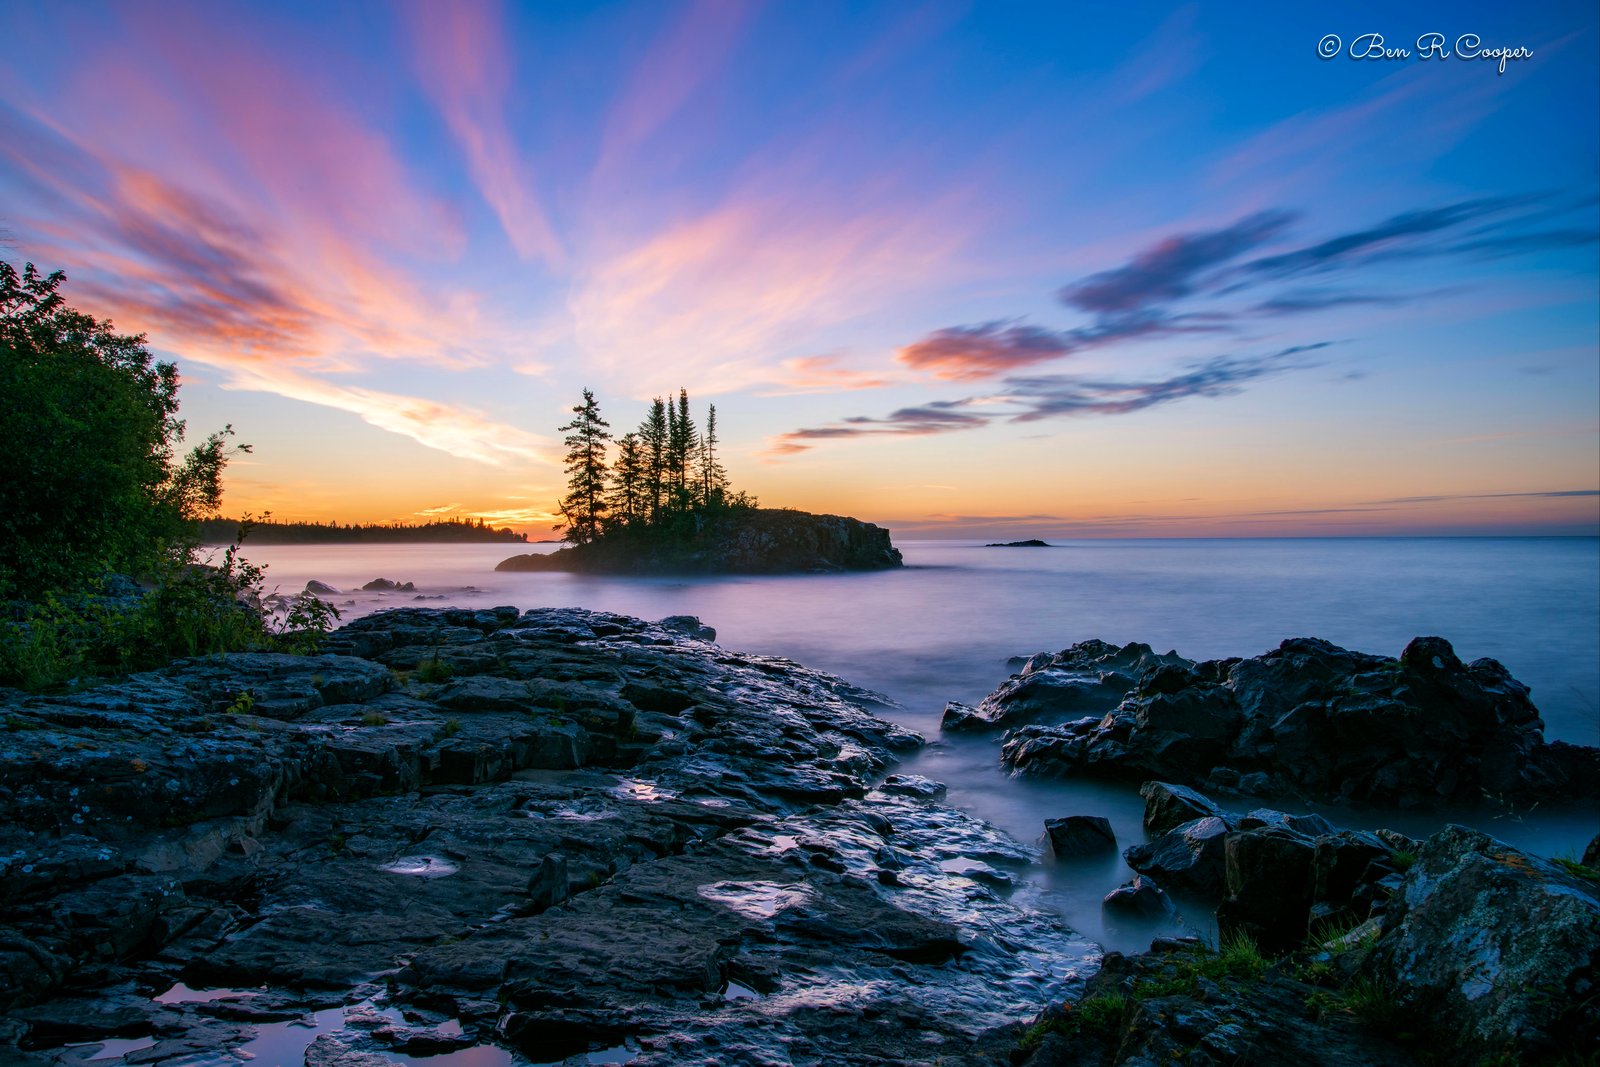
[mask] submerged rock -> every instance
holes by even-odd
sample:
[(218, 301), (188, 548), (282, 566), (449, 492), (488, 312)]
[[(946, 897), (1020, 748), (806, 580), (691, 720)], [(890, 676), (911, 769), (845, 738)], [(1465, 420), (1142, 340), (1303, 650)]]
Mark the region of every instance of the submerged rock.
[(1092, 690), (1099, 642), (1087, 642), (1006, 681), (979, 706), (985, 722), (1016, 727), (1003, 744), (1002, 761), (1014, 770), (1038, 774), (1160, 779), (1187, 785), (1283, 793), (1347, 802), (1408, 806), (1481, 801), (1485, 796), (1514, 802), (1600, 797), (1600, 749), (1544, 741), (1542, 721), (1525, 688), (1493, 659), (1463, 665), (1443, 638), (1413, 639), (1398, 659), (1356, 653), (1317, 639), (1296, 638), (1259, 657), (1194, 663), (1169, 657), (1135, 656), (1120, 676), (1137, 675), (1121, 702), (1102, 715), (1061, 722)]

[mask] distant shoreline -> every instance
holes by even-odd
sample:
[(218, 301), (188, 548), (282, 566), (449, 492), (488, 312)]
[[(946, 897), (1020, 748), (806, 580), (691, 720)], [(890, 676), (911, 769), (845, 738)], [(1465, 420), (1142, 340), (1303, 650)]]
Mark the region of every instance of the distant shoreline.
[[(251, 520), (242, 540), (251, 545), (336, 544), (365, 545), (407, 543), (486, 543), (527, 544), (528, 536), (508, 528), (495, 528), (482, 523), (456, 520), (415, 525), (393, 524), (285, 523)], [(197, 533), (201, 545), (222, 547), (240, 542), (241, 520), (220, 518), (199, 521)]]

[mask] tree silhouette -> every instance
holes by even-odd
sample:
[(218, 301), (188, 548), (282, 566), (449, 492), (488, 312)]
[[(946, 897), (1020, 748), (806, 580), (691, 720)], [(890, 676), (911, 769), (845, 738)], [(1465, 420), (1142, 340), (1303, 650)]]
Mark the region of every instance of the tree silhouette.
[(598, 537), (606, 509), (606, 442), (610, 440), (609, 423), (601, 417), (599, 407), (591, 390), (583, 389), (583, 403), (573, 407), (574, 419), (559, 429), (568, 433), (564, 441), (569, 449), (565, 458), (569, 493), (558, 505), (565, 520), (565, 538), (575, 544), (588, 543)]
[(163, 565), (188, 559), (193, 520), (215, 510), (221, 495), (221, 475), (231, 450), (225, 446), (231, 427), (209, 436), (180, 460), (175, 454), (185, 426), (177, 416), (179, 378), (174, 364), (154, 361), (142, 335), (118, 335), (109, 324), (69, 307), (59, 290), (64, 273), (43, 274), (30, 262), (22, 272), (0, 260), (0, 440), (6, 471), (0, 482), (0, 599), (74, 589), (112, 569), (146, 576)]

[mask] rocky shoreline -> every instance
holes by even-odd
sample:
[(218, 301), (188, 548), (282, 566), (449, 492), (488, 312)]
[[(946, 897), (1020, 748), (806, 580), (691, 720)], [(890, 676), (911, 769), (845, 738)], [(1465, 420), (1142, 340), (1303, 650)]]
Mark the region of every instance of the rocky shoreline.
[[(308, 1019), (306, 1064), (371, 1067), (392, 1055), (500, 1044), (537, 1063), (600, 1052), (637, 1063), (993, 1062), (984, 1049), (1092, 970), (1099, 953), (1029, 898), (1019, 875), (1036, 853), (943, 803), (936, 783), (884, 774), (921, 739), (869, 713), (875, 696), (792, 662), (728, 652), (693, 618), (641, 621), (579, 610), (400, 610), (362, 618), (332, 635), (322, 656), (244, 654), (191, 662), (66, 696), (6, 694), (0, 793), (0, 1057), (19, 1064), (73, 1064), (93, 1050), (67, 1045), (116, 1039), (134, 1043), (125, 1062), (155, 1064), (259, 1052), (291, 1019)], [(182, 991), (217, 986), (234, 991), (186, 1000)]]
[[(241, 654), (201, 659), (63, 696), (0, 692), (0, 1062), (58, 1067), (121, 1051), (124, 1063), (196, 1067), (244, 1058), (309, 1067), (546, 1063), (763, 1064), (1416, 1063), (1449, 1048), (1454, 1062), (1531, 1062), (1592, 1052), (1600, 1031), (1594, 974), (1600, 955), (1599, 852), (1554, 863), (1456, 826), (1424, 839), (1340, 829), (1319, 816), (1228, 809), (1190, 786), (1270, 784), (1291, 770), (1282, 737), (1303, 704), (1369, 717), (1392, 705), (1435, 726), (1406, 747), (1406, 774), (1461, 759), (1460, 789), (1496, 782), (1527, 796), (1554, 787), (1536, 709), (1497, 663), (1457, 664), (1446, 646), (1415, 643), (1396, 661), (1301, 640), (1259, 659), (1206, 664), (1093, 642), (1032, 658), (978, 708), (950, 707), (945, 729), (1007, 730), (1006, 759), (1021, 770), (1102, 773), (1144, 782), (1146, 842), (1124, 850), (1137, 879), (1107, 896), (1107, 910), (1160, 919), (1175, 907), (1223, 934), (1220, 952), (1191, 939), (1158, 939), (1148, 954), (1106, 956), (1067, 927), (1028, 871), (1042, 855), (944, 802), (941, 784), (892, 770), (922, 739), (875, 715), (885, 698), (790, 661), (728, 651), (692, 616), (649, 622), (581, 609), (404, 609), (363, 617), (328, 636), (321, 655)], [(1049, 856), (1063, 866), (1117, 847), (1103, 818), (1066, 814), (1048, 825)], [(1333, 795), (1406, 802), (1456, 794), (1425, 775), (1405, 795), (1377, 788), (1381, 773)], [(1228, 715), (1254, 743), (1210, 729)]]

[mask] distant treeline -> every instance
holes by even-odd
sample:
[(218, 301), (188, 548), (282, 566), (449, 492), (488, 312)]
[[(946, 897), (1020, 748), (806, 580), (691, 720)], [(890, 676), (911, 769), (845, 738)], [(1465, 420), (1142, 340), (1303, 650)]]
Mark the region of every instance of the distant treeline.
[[(418, 524), (341, 524), (335, 521), (321, 523), (248, 520), (246, 540), (250, 545), (275, 544), (384, 543), (418, 542), (527, 542), (527, 535), (508, 528), (492, 528), (481, 520), (452, 519)], [(202, 520), (198, 524), (200, 541), (204, 544), (230, 544), (239, 540), (240, 520), (215, 518)]]

